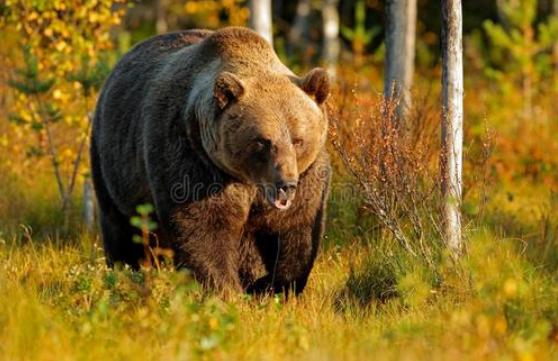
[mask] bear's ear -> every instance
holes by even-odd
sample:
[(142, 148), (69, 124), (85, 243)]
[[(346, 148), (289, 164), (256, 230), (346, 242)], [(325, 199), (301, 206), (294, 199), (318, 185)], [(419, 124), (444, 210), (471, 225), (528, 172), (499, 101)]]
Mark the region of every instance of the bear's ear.
[(238, 99), (243, 95), (244, 91), (244, 86), (242, 82), (238, 77), (231, 73), (225, 71), (220, 74), (215, 81), (214, 88), (214, 98), (217, 105), (221, 110), (225, 108), (228, 104)]
[(320, 68), (314, 68), (303, 78), (301, 80), (300, 85), (302, 89), (309, 95), (315, 98), (316, 102), (320, 105), (326, 100), (329, 94), (330, 88), (330, 84), (329, 77), (327, 73), (324, 69)]

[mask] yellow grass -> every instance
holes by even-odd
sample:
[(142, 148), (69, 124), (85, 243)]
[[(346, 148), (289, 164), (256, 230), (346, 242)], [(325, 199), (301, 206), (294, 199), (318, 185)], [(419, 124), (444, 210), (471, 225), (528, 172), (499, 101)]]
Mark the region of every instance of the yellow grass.
[(0, 360), (179, 360), (202, 359), (241, 360), (361, 360), (368, 359), (491, 360), (498, 359), (539, 360), (556, 358), (556, 321), (558, 306), (556, 274), (532, 262), (518, 240), (502, 239), (483, 231), (472, 231), (469, 254), (459, 267), (442, 262), (438, 273), (443, 279), (443, 285), (432, 284), (419, 262), (407, 259), (395, 273), (397, 295), (391, 299), (364, 302), (346, 284), (348, 277), (360, 278), (360, 287), (367, 287), (366, 271), (380, 259), (386, 266), (401, 255), (385, 253), (378, 246), (367, 246), (358, 242), (341, 247), (329, 246), (321, 253), (306, 291), (301, 298), (285, 300), (280, 297), (255, 299), (245, 296), (226, 302), (199, 289), (187, 275), (170, 270), (135, 272), (107, 269), (96, 237), (82, 236), (75, 245), (57, 246), (51, 243), (18, 242), (2, 238), (0, 249)]

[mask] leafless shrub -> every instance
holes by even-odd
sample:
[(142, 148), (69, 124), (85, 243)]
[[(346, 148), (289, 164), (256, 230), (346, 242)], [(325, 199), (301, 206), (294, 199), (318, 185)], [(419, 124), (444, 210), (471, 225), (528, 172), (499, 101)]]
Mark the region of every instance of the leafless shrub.
[(409, 111), (405, 122), (397, 118), (397, 103), (380, 95), (375, 96), (354, 90), (348, 87), (340, 87), (334, 97), (338, 102), (329, 106), (330, 128), (330, 137), (335, 150), (348, 173), (354, 179), (362, 197), (364, 209), (376, 216), (382, 226), (386, 228), (408, 253), (432, 259), (432, 245), (437, 244), (441, 234), (439, 184), (437, 177), (439, 154), (438, 150), (439, 138), (437, 127), (439, 115), (425, 99), (415, 98), (415, 107)]

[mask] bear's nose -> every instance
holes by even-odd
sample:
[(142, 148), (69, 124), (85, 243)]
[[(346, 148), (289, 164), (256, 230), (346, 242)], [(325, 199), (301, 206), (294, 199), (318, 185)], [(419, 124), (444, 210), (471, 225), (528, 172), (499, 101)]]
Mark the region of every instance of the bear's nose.
[(295, 197), (297, 182), (289, 181), (279, 181), (274, 184), (275, 190), (270, 192), (266, 192), (266, 196), (269, 202), (279, 210), (284, 210), (289, 208), (293, 201)]

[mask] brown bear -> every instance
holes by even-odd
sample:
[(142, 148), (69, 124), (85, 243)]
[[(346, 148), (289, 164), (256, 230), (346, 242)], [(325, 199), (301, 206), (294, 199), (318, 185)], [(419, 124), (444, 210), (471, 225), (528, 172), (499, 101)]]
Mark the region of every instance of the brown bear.
[(231, 26), (217, 31), (196, 30), (182, 31), (154, 37), (137, 45), (119, 61), (104, 85), (98, 101), (94, 119), (90, 153), (93, 179), (98, 200), (103, 241), (108, 264), (124, 263), (136, 268), (144, 255), (142, 246), (133, 242), (134, 228), (129, 224), (137, 205), (151, 202), (155, 207), (155, 220), (158, 224), (157, 243), (173, 249), (175, 266), (188, 268), (197, 280), (210, 287), (225, 291), (276, 292), (292, 290), (298, 294), (304, 289), (321, 240), (331, 171), (325, 147), (327, 120), (323, 107), (329, 91), (329, 81), (325, 70), (316, 68), (300, 79), (281, 63), (269, 43), (253, 31)]

